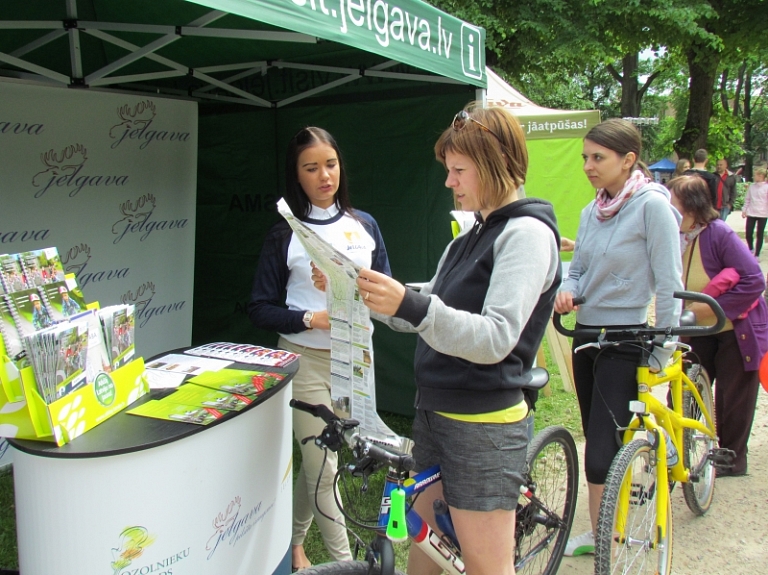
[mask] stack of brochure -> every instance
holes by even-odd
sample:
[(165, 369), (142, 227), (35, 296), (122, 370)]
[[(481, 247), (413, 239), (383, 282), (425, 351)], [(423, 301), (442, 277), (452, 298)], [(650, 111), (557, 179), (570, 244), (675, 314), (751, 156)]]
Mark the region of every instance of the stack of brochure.
[(51, 403), (86, 384), (86, 365), (88, 349), (88, 321), (85, 319), (80, 321), (65, 322), (33, 333), (24, 337), (24, 343), (34, 370), (39, 393), (46, 403)]
[(253, 364), (277, 367), (284, 367), (299, 357), (297, 354), (283, 350), (276, 350), (249, 344), (242, 344), (222, 342), (208, 344), (184, 351), (187, 354), (217, 358), (242, 363)]
[(107, 352), (112, 368), (116, 369), (130, 362), (135, 353), (134, 335), (135, 331), (135, 305), (114, 305), (100, 309), (98, 313), (103, 329)]
[(240, 411), (249, 405), (263, 392), (283, 380), (285, 376), (277, 373), (231, 369), (222, 369), (215, 372), (205, 372), (191, 379), (175, 392), (159, 400), (151, 400), (127, 412), (134, 415), (201, 425), (206, 425), (221, 418), (229, 411)]

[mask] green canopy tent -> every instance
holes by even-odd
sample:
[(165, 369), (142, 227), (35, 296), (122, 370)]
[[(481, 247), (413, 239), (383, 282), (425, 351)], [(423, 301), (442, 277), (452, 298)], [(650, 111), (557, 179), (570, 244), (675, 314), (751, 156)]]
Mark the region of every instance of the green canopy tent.
[[(38, 0), (0, 3), (0, 78), (88, 90), (117, 90), (163, 97), (186, 98), (199, 101), (198, 173), (193, 344), (217, 340), (275, 344), (275, 335), (253, 329), (244, 311), (264, 235), (278, 219), (274, 205), (281, 194), (284, 150), (290, 137), (304, 125), (320, 125), (332, 132), (340, 143), (348, 167), (353, 204), (373, 214), (382, 229), (395, 276), (402, 281), (421, 281), (431, 276), (450, 235), (451, 194), (444, 188), (444, 172), (431, 153), (433, 142), (458, 110), (471, 100), (482, 98), (487, 81), (484, 59), (485, 32), (417, 0), (203, 0), (192, 2), (181, 0)], [(410, 411), (414, 392), (412, 366), (415, 338), (379, 327), (374, 336), (380, 408), (403, 413)]]
[[(450, 236), (451, 194), (443, 187), (444, 169), (433, 159), (432, 144), (456, 112), (469, 101), (481, 97), (485, 85), (484, 32), (418, 0), (385, 3), (381, 0), (223, 0), (192, 2), (179, 0), (40, 0), (0, 3), (0, 79), (92, 90), (119, 90), (161, 97), (190, 98), (199, 102), (198, 173), (193, 344), (217, 340), (275, 344), (275, 335), (254, 330), (244, 312), (264, 235), (278, 219), (274, 204), (281, 195), (284, 151), (289, 138), (304, 125), (321, 125), (333, 133), (340, 143), (348, 167), (353, 204), (375, 215), (385, 238), (395, 276), (407, 282), (430, 276)], [(374, 335), (380, 408), (408, 413), (413, 397), (412, 361), (415, 338), (380, 327)]]

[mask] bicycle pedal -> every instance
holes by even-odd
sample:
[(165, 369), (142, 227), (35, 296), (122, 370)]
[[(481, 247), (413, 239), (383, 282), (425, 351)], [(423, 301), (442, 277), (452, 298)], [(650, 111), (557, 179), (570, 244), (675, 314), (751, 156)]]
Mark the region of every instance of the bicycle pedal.
[(643, 485), (635, 483), (631, 484), (629, 499), (629, 504), (635, 506), (642, 506), (648, 501), (653, 500), (655, 493), (655, 482), (648, 489)]
[(737, 454), (732, 450), (725, 448), (716, 448), (711, 450), (708, 455), (708, 458), (716, 469), (729, 469), (733, 467), (733, 462)]

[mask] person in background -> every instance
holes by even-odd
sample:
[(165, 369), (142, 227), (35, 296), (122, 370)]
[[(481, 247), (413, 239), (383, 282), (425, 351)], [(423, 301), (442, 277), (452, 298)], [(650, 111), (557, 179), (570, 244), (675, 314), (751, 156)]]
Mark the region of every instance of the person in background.
[[(758, 258), (764, 241), (766, 222), (768, 219), (768, 183), (766, 183), (766, 175), (768, 171), (764, 168), (759, 168), (754, 171), (754, 182), (748, 188), (742, 210), (742, 217), (746, 219), (746, 240), (750, 251)], [(757, 235), (755, 240), (754, 234), (755, 229), (757, 225)]]
[(736, 194), (736, 178), (728, 170), (728, 161), (722, 158), (717, 160), (716, 165), (716, 170), (717, 186), (715, 196), (714, 208), (718, 210), (720, 219), (725, 221), (732, 210)]
[[(573, 258), (555, 302), (555, 311), (562, 314), (577, 309), (577, 326), (596, 327), (639, 326), (646, 324), (649, 304), (656, 295), (656, 326), (678, 326), (681, 305), (672, 294), (682, 288), (677, 214), (669, 203), (669, 193), (666, 188), (653, 182), (640, 158), (641, 137), (637, 128), (626, 120), (610, 119), (592, 128), (585, 137), (582, 154), (585, 174), (597, 191), (595, 199), (582, 210)], [(573, 354), (573, 375), (586, 439), (585, 464), (592, 529), (569, 540), (564, 554), (570, 556), (594, 553), (594, 537), (601, 498), (609, 468), (620, 447), (616, 440), (616, 428), (630, 423), (629, 402), (637, 399), (636, 373), (640, 352), (633, 345), (621, 345), (599, 351), (591, 347)], [(650, 361), (658, 369), (663, 367), (669, 357), (658, 347)], [(573, 338), (573, 349), (590, 342), (585, 338)], [(573, 304), (574, 297), (583, 297), (585, 301), (577, 307)]]
[(715, 205), (717, 200), (717, 176), (707, 170), (708, 153), (707, 150), (702, 148), (695, 151), (693, 158), (694, 164), (692, 168), (684, 172), (683, 175), (695, 175), (700, 177), (705, 180), (710, 191), (712, 204)]
[[(330, 326), (324, 293), (313, 286), (310, 257), (285, 220), (281, 220), (268, 232), (260, 257), (247, 310), (252, 323), (259, 328), (277, 331), (280, 335), (278, 347), (301, 355), (301, 368), (293, 378), (293, 398), (312, 404), (323, 404), (332, 409), (330, 390)], [(331, 134), (319, 127), (308, 127), (299, 131), (289, 143), (286, 160), (286, 202), (295, 216), (361, 267), (369, 267), (386, 276), (391, 274), (387, 253), (377, 223), (368, 213), (353, 209), (350, 201), (345, 168), (339, 148)], [(324, 453), (311, 442), (300, 444), (303, 438), (320, 435), (324, 425), (320, 419), (301, 411), (293, 411), (294, 436), (301, 446), (302, 464), (295, 483), (292, 546), (293, 571), (310, 566), (302, 545), (314, 515), (328, 551), (334, 560), (351, 560), (351, 554), (343, 516), (334, 500), (333, 480), (337, 467), (337, 455), (329, 451), (323, 468)]]
[[(393, 279), (369, 269), (361, 269), (357, 283), (364, 302), (372, 311), (372, 316), (399, 331), (415, 332), (419, 335), (414, 362), (417, 393), (413, 433), (416, 470), (423, 470), (439, 463), (443, 481), (426, 489), (414, 503), (417, 512), (436, 528), (432, 503), (439, 498), (448, 504), (468, 575), (514, 575), (515, 512), (524, 472), (528, 437), (526, 417), (530, 408), (521, 387), (530, 381), (530, 372), (552, 310), (555, 293), (560, 282), (559, 237), (552, 205), (540, 199), (518, 199), (517, 190), (525, 182), (528, 160), (524, 134), (516, 118), (502, 108), (473, 106), (459, 112), (435, 144), (435, 156), (447, 171), (446, 183), (462, 210), (476, 212), (476, 223), (449, 243), (430, 282), (419, 292), (409, 290)], [(442, 570), (416, 546), (411, 547), (407, 572), (413, 575), (438, 575)]]
[[(762, 356), (768, 351), (768, 308), (762, 295), (765, 288), (765, 281), (760, 267), (745, 245), (732, 229), (719, 219), (709, 200), (708, 190), (701, 180), (687, 175), (670, 182), (671, 202), (683, 217), (680, 225), (681, 247), (683, 254), (683, 282), (687, 291), (703, 291), (711, 281), (727, 269), (735, 271), (737, 280), (734, 285), (715, 298), (728, 318), (725, 328), (715, 335), (692, 337), (689, 342), (696, 356), (715, 384), (715, 418), (720, 447), (733, 450), (736, 454), (732, 468), (717, 471), (718, 477), (746, 475), (748, 470), (748, 442), (753, 421), (759, 387), (759, 367)], [(714, 315), (709, 306), (701, 303), (691, 303), (686, 307), (694, 312), (699, 325), (714, 325)]]
[(675, 170), (672, 176), (673, 178), (681, 175), (688, 170), (692, 169), (691, 168), (690, 160), (686, 158), (678, 160)]

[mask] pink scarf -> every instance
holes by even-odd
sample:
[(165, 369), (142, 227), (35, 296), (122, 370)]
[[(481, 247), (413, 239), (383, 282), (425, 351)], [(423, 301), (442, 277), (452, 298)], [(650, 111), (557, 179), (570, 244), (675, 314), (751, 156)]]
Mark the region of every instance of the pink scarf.
[(596, 202), (597, 212), (596, 216), (599, 221), (606, 221), (612, 218), (633, 195), (638, 190), (651, 181), (645, 176), (641, 170), (638, 169), (633, 172), (625, 183), (621, 191), (612, 198), (604, 188), (598, 190), (596, 196)]

